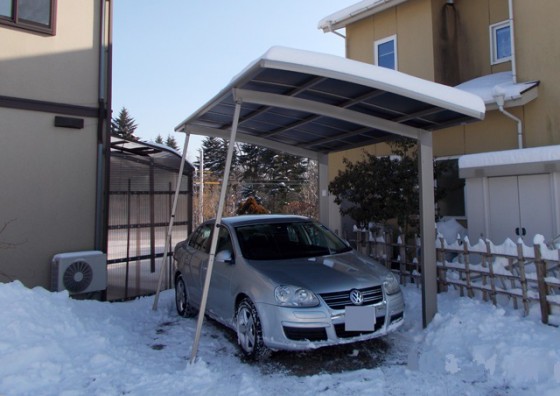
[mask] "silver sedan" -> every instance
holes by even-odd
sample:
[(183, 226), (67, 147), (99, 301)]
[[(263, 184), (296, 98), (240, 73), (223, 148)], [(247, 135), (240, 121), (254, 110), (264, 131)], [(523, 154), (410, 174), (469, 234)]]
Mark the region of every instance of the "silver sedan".
[(253, 215), (223, 218), (219, 228), (211, 221), (203, 223), (185, 241), (178, 243), (174, 251), (176, 307), (179, 314), (184, 317), (195, 316), (200, 305), (209, 256), (213, 230), (219, 229), (218, 242), (205, 314), (237, 332), (238, 342), (244, 354), (252, 358), (262, 357), (269, 350), (306, 350), (326, 346), (366, 340), (382, 336), (397, 329), (404, 321), (404, 300), (398, 281), (391, 271), (372, 259), (357, 253), (345, 242), (321, 224), (306, 217), (281, 215)]

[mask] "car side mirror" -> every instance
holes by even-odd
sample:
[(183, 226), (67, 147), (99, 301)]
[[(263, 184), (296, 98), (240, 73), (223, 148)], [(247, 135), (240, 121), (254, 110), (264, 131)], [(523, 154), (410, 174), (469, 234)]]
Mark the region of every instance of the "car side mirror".
[(229, 250), (222, 250), (216, 254), (216, 261), (223, 262), (230, 264), (234, 264), (234, 261), (232, 252)]

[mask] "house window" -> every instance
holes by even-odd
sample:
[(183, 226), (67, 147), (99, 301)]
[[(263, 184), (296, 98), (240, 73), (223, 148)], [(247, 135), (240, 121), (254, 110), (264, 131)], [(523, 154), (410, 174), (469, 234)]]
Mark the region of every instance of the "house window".
[(498, 23), (490, 26), (491, 54), (491, 63), (495, 64), (511, 60), (511, 29), (509, 20), (504, 22)]
[(0, 24), (6, 25), (23, 29), (54, 35), (55, 33), (56, 0), (0, 0)]
[(375, 64), (379, 66), (384, 67), (395, 70), (397, 69), (397, 42), (396, 35), (395, 35), (379, 40), (375, 41), (374, 48)]

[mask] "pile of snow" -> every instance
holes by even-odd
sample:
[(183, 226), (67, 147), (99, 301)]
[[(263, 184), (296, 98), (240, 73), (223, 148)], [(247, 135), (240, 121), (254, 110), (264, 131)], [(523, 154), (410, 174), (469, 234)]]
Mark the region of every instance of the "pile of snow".
[[(444, 218), (436, 223), (436, 227), (439, 238), (440, 234), (450, 246), (452, 244), (459, 240), (463, 240), (467, 235), (467, 229), (459, 223), (456, 219), (452, 218)], [(437, 240), (436, 243), (437, 246)]]
[[(367, 395), (556, 395), (560, 394), (560, 329), (540, 324), (538, 309), (525, 318), (509, 307), (497, 307), (477, 300), (460, 297), (453, 291), (438, 296), (438, 313), (427, 329), (422, 329), (420, 289), (413, 285), (404, 288), (407, 303), (405, 324), (398, 331), (385, 339), (389, 347), (386, 362), (373, 369), (364, 369), (355, 353), (345, 357), (356, 367), (339, 373), (326, 372), (313, 375), (299, 375), (288, 370), (262, 370), (271, 363), (249, 363), (240, 358), (232, 336), (225, 330), (205, 321), (197, 361), (193, 364), (188, 364), (197, 320), (179, 318), (175, 312), (173, 291), (166, 291), (160, 297), (158, 311), (152, 311), (153, 296), (122, 303), (73, 300), (66, 292), (52, 293), (41, 288), (27, 289), (19, 281), (0, 285), (0, 303), (3, 308), (0, 319), (0, 395), (114, 395), (121, 394), (144, 395), (162, 394), (173, 395), (281, 395), (286, 394)], [(310, 364), (318, 364), (316, 352), (296, 355)]]

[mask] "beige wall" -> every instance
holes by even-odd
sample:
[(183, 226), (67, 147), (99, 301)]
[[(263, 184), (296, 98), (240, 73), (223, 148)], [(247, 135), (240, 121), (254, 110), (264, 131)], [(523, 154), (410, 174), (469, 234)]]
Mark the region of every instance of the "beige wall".
[[(7, 224), (0, 238), (0, 282), (18, 279), (29, 287), (40, 286), (50, 288), (50, 263), (54, 254), (73, 251), (92, 250), (94, 246), (96, 198), (97, 144), (98, 119), (94, 117), (81, 117), (85, 125), (82, 130), (54, 127), (55, 114), (42, 111), (20, 110), (0, 107), (0, 229)], [(11, 28), (0, 25), (0, 95), (12, 97), (96, 108), (98, 95), (99, 0), (58, 0), (57, 31), (55, 37)], [(1, 247), (10, 244), (8, 248)]]
[(50, 283), (50, 260), (54, 254), (69, 251), (92, 250), (94, 242), (96, 154), (95, 148), (96, 136), (96, 122), (88, 120), (86, 128), (79, 130), (57, 128), (53, 127), (53, 115), (46, 113), (30, 113), (26, 111), (0, 108), (2, 144), (0, 159), (2, 193), (0, 195), (0, 227), (6, 222), (11, 221), (0, 237), (3, 242), (15, 244), (13, 248), (0, 250), (0, 281), (4, 281), (6, 276), (10, 279), (19, 279), (27, 285), (48, 287)]
[(17, 29), (0, 26), (0, 42), (2, 46), (0, 53), (0, 95), (56, 102), (79, 104), (85, 106), (97, 106), (98, 56), (99, 37), (95, 32), (99, 31), (99, 1), (89, 0), (58, 0), (57, 31), (55, 36), (34, 33)]

